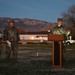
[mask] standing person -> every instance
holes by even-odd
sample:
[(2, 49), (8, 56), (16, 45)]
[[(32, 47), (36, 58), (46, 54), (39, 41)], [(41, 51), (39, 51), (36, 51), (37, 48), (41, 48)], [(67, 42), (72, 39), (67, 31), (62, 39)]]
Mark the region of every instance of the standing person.
[[(52, 31), (52, 34), (64, 34), (67, 37), (70, 34), (70, 31), (65, 29), (63, 25), (63, 19), (62, 18), (59, 18), (57, 19), (57, 26), (54, 27)], [(65, 45), (63, 45), (63, 53), (65, 53), (66, 49)], [(64, 60), (64, 57), (63, 57), (63, 60)], [(64, 40), (63, 42), (65, 42)], [(63, 55), (63, 56), (65, 56)]]
[(14, 25), (14, 20), (12, 20), (9, 22), (9, 26), (5, 28), (4, 33), (4, 39), (7, 43), (8, 44), (6, 50), (6, 59), (9, 60), (11, 53), (12, 50), (13, 61), (14, 59), (16, 61), (17, 60), (17, 56), (18, 52), (17, 53), (18, 47), (18, 41), (20, 40), (18, 30)]
[[(68, 35), (69, 37), (70, 31), (65, 29), (63, 25), (63, 19), (62, 18), (58, 18), (57, 21), (57, 25), (53, 28), (52, 33), (53, 34), (64, 34), (67, 39)], [(65, 41), (63, 41), (64, 43), (65, 45)]]
[(64, 28), (63, 23), (63, 19), (62, 18), (58, 18), (57, 21), (57, 23), (58, 21), (57, 26), (54, 27), (52, 31), (53, 34), (63, 34), (67, 37), (70, 33), (69, 29), (68, 31)]

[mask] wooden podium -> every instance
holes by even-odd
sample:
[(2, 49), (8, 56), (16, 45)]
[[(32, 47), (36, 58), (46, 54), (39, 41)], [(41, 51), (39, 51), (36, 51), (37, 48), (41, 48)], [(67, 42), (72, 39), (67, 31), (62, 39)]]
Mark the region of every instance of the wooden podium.
[(63, 60), (63, 46), (62, 41), (65, 40), (65, 36), (61, 34), (60, 35), (58, 34), (48, 34), (48, 40), (51, 41), (52, 41), (52, 67), (61, 68), (63, 63), (62, 64)]

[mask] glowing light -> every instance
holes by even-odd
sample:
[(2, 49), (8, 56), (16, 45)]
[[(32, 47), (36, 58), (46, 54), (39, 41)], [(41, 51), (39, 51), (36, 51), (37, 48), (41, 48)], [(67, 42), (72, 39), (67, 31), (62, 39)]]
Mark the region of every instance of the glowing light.
[(32, 36), (28, 39), (33, 40), (34, 40), (34, 37)]
[(42, 39), (41, 35), (39, 38)]

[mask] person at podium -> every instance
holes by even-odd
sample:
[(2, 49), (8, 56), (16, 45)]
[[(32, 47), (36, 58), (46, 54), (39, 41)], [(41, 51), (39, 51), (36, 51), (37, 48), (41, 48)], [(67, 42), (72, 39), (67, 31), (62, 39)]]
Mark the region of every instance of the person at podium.
[(57, 21), (57, 25), (53, 28), (52, 33), (53, 34), (63, 34), (67, 37), (70, 33), (70, 31), (65, 29), (63, 25), (63, 19), (62, 18), (58, 18)]
[[(63, 25), (63, 19), (62, 18), (58, 18), (57, 21), (57, 25), (53, 28), (52, 33), (53, 34), (64, 34), (66, 38), (67, 38), (70, 33), (70, 31), (65, 29)], [(63, 43), (63, 53), (67, 52), (66, 51), (66, 46), (64, 44), (65, 44), (65, 40), (63, 41), (64, 45)], [(65, 57), (63, 54), (63, 59), (64, 61), (64, 57)]]

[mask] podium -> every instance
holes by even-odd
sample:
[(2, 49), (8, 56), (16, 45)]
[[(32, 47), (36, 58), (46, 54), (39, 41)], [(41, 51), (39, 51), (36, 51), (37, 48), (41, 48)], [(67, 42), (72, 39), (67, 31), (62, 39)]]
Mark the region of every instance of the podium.
[(52, 41), (52, 67), (61, 68), (63, 63), (63, 45), (62, 41), (66, 39), (64, 35), (60, 34), (48, 34), (48, 40), (51, 41)]

